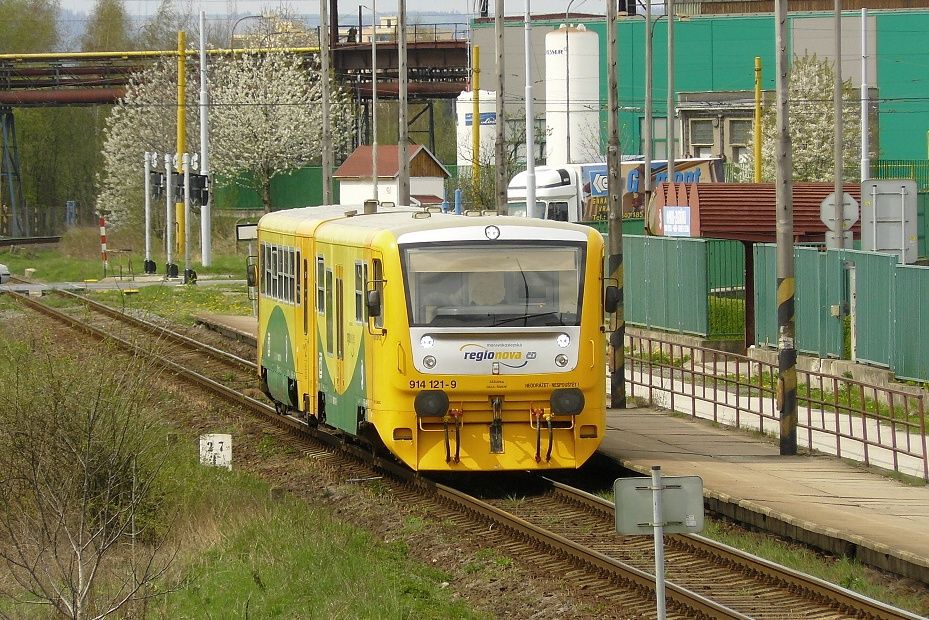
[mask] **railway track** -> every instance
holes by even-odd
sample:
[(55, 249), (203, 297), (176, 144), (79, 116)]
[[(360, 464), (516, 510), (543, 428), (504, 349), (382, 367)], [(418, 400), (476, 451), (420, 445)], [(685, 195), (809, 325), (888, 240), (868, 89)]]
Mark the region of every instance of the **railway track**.
[[(13, 293), (23, 304), (96, 338), (113, 340), (126, 349), (154, 356), (167, 370), (272, 422), (302, 446), (303, 451), (333, 450), (333, 457), (355, 477), (389, 474), (385, 480), (407, 505), (428, 503), (467, 531), (484, 531), (487, 545), (539, 567), (548, 574), (563, 575), (568, 584), (623, 612), (623, 617), (651, 617), (655, 610), (655, 583), (651, 573), (654, 563), (650, 537), (622, 537), (614, 533), (613, 504), (554, 481), (543, 481), (544, 489), (525, 497), (481, 500), (465, 490), (431, 481), (338, 436), (311, 427), (291, 416), (277, 414), (271, 405), (248, 394), (254, 392), (255, 364), (190, 338), (71, 293), (65, 294), (74, 303), (63, 310)], [(668, 536), (665, 543), (668, 618), (833, 618), (914, 619), (920, 616), (891, 607), (817, 579), (784, 568), (698, 536)]]
[(61, 236), (46, 236), (42, 237), (32, 237), (0, 238), (0, 247), (5, 247), (31, 245), (37, 245), (56, 244), (60, 242)]

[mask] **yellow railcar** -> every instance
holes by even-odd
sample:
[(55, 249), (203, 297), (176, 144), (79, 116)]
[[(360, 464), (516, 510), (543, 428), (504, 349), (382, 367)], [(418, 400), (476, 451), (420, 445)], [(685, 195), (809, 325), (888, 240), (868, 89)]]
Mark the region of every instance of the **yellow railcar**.
[(438, 471), (487, 471), (577, 468), (593, 454), (603, 438), (605, 419), (604, 299), (613, 297), (604, 285), (602, 236), (590, 227), (522, 218), (436, 214), (404, 207), (384, 208), (368, 214), (333, 205), (266, 214), (259, 223), (259, 301), (258, 354), (261, 385), (281, 411), (378, 441), (412, 469)]

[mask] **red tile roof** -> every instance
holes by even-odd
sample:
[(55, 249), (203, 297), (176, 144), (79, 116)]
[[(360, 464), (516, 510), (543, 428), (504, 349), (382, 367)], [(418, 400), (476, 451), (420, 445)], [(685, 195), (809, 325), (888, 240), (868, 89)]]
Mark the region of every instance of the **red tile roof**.
[[(657, 215), (665, 205), (691, 206), (691, 237), (719, 238), (773, 243), (776, 239), (775, 184), (714, 183), (678, 184), (661, 183), (656, 189), (648, 218), (649, 228), (656, 234), (661, 234)], [(834, 189), (834, 183), (794, 182), (793, 187), (793, 218), (795, 242), (823, 242), (827, 228), (820, 219), (820, 204)], [(860, 185), (846, 184), (844, 190), (860, 203)], [(860, 235), (860, 225), (856, 223), (852, 228), (855, 238)]]
[(421, 205), (441, 205), (444, 201), (444, 199), (438, 196), (432, 195), (411, 195), (411, 199), (415, 200), (417, 202)]
[[(354, 150), (333, 175), (334, 178), (367, 178), (371, 176), (373, 147), (369, 145), (361, 145)], [(377, 158), (378, 178), (396, 178), (399, 174), (399, 145), (391, 144), (389, 145), (378, 145)], [(407, 149), (408, 158), (411, 162), (421, 151), (435, 161), (438, 166), (445, 170), (441, 164), (429, 150), (422, 145), (409, 145)]]

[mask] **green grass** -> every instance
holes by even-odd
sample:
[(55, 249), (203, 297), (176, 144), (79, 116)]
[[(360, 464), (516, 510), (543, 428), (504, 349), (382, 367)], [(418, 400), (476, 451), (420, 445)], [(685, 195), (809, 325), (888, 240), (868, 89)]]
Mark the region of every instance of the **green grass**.
[[(151, 509), (140, 514), (136, 523), (150, 526), (139, 545), (143, 558), (155, 536), (167, 540), (157, 565), (172, 557), (169, 568), (145, 590), (153, 598), (132, 602), (118, 617), (178, 618), (477, 618), (485, 616), (457, 600), (449, 585), (452, 575), (412, 558), (406, 542), (382, 543), (377, 535), (339, 521), (322, 506), (290, 495), (271, 495), (269, 483), (237, 468), (233, 472), (199, 465), (195, 433), (177, 431), (173, 422), (159, 412), (190, 408), (186, 390), (162, 392), (163, 401), (151, 409), (150, 418), (157, 428), (152, 438), (162, 447), (165, 460), (150, 491)], [(44, 618), (49, 609), (16, 602), (9, 588), (16, 589), (0, 563), (0, 616), (20, 618)], [(262, 439), (256, 454), (262, 459), (289, 451), (288, 445)], [(124, 558), (113, 565), (113, 579), (118, 580), (129, 570)], [(103, 574), (98, 592), (113, 593), (116, 584)], [(235, 441), (244, 436), (233, 422), (220, 430), (232, 432)], [(30, 348), (37, 345), (33, 342), (13, 342), (30, 357)], [(350, 487), (350, 493), (370, 493), (368, 487)], [(428, 525), (410, 521), (413, 531)], [(0, 343), (11, 337), (0, 329)], [(0, 309), (7, 301), (0, 297)]]
[(203, 490), (190, 498), (187, 511), (200, 514), (199, 521), (192, 524), (208, 533), (206, 543), (183, 556), (175, 570), (184, 586), (158, 600), (148, 608), (150, 617), (169, 618), (232, 617), (278, 618), (450, 618), (480, 617), (461, 603), (452, 601), (450, 592), (444, 588), (451, 576), (410, 559), (405, 544), (381, 544), (368, 533), (332, 520), (328, 514), (304, 502), (288, 497), (276, 502), (269, 499), (267, 487), (249, 476), (195, 467), (183, 488)]
[(788, 567), (823, 579), (875, 599), (924, 615), (929, 614), (929, 596), (916, 594), (915, 589), (898, 589), (886, 586), (876, 572), (849, 558), (832, 559), (796, 543), (789, 543), (768, 534), (748, 532), (725, 521), (706, 519), (703, 536), (726, 544)]
[[(0, 263), (7, 265), (13, 275), (22, 277), (26, 268), (36, 269), (33, 279), (42, 282), (80, 282), (91, 279), (97, 280), (103, 278), (103, 265), (99, 257), (92, 259), (68, 256), (55, 249), (36, 249), (19, 248), (14, 252), (7, 250), (0, 252)], [(229, 275), (238, 279), (245, 279), (245, 259), (244, 255), (214, 255), (211, 267), (204, 267), (196, 262), (192, 262), (192, 269), (199, 275)], [(120, 255), (114, 254), (109, 262), (108, 276), (131, 275), (140, 276), (143, 272), (143, 255)], [(158, 273), (164, 275), (164, 266), (160, 261), (157, 265)], [(183, 257), (175, 262), (183, 272)]]
[(194, 324), (194, 314), (201, 312), (206, 312), (219, 314), (250, 315), (253, 310), (244, 285), (223, 284), (178, 286), (172, 285), (155, 285), (140, 287), (137, 294), (127, 295), (118, 290), (94, 291), (89, 293), (92, 298), (115, 307), (146, 311), (186, 325)]
[[(726, 521), (707, 517), (704, 522), (703, 536), (798, 571), (809, 574), (883, 602), (924, 615), (929, 614), (929, 594), (914, 588), (897, 588), (887, 585), (887, 581), (877, 572), (852, 559), (846, 558), (831, 558), (802, 545), (783, 540), (770, 534), (750, 531)], [(607, 491), (599, 495), (608, 501), (613, 501), (612, 491)]]
[[(797, 387), (798, 406), (802, 408), (808, 407), (829, 412), (837, 411), (845, 414), (856, 415), (863, 411), (873, 418), (903, 421), (910, 423), (919, 423), (918, 407), (911, 403), (908, 409), (899, 405), (893, 407), (862, 394), (862, 390), (855, 384), (841, 382), (838, 391), (826, 390), (800, 383)], [(773, 372), (768, 372), (761, 375), (753, 375), (750, 380), (751, 384), (768, 389), (765, 393), (770, 394), (777, 384), (777, 375)], [(725, 381), (749, 382), (749, 377), (742, 375), (727, 374), (720, 377), (720, 387), (725, 387)], [(762, 394), (761, 390), (746, 387), (747, 395), (757, 396)], [(897, 402), (904, 398), (898, 395)], [(708, 384), (712, 382), (711, 378), (707, 380)]]
[[(23, 277), (26, 268), (35, 268), (34, 280), (45, 282), (78, 282), (90, 279), (98, 279), (103, 277), (103, 267), (100, 258), (93, 259), (69, 257), (53, 249), (45, 249), (39, 250), (24, 248), (18, 248), (14, 253), (7, 249), (0, 253), (0, 263), (6, 264), (14, 276)], [(141, 262), (137, 268), (141, 270)]]
[(738, 340), (744, 338), (745, 320), (745, 304), (743, 299), (734, 297), (714, 295), (709, 295), (708, 300), (708, 338)]

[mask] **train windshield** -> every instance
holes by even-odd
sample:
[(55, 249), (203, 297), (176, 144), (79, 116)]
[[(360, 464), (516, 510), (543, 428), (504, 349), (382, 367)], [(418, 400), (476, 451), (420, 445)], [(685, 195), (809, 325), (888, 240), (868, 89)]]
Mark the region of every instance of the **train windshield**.
[(583, 287), (585, 245), (581, 243), (494, 243), (472, 244), (432, 244), (407, 247), (403, 253), (408, 306), (411, 326), (482, 327), (533, 327), (579, 325)]

